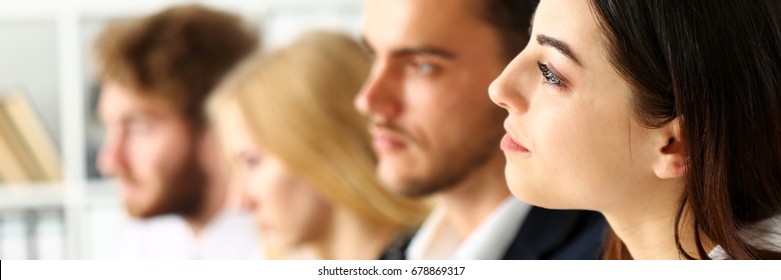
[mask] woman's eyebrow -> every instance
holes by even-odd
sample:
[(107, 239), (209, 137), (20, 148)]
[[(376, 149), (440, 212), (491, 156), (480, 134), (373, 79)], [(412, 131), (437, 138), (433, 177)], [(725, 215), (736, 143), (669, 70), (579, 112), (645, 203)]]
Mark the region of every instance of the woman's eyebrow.
[(536, 36), (537, 43), (543, 46), (547, 46), (551, 47), (555, 49), (562, 54), (566, 56), (576, 63), (579, 67), (583, 68), (583, 65), (577, 55), (574, 54), (568, 44), (562, 41), (555, 38), (541, 34)]

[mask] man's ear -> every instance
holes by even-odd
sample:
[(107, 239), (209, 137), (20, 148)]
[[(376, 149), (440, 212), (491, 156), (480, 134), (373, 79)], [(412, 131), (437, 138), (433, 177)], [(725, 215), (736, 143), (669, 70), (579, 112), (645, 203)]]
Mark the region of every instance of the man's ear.
[(212, 127), (203, 128), (197, 135), (197, 151), (200, 165), (209, 173), (212, 175), (221, 167), (217, 140)]
[(681, 117), (677, 117), (666, 126), (656, 130), (657, 143), (656, 158), (652, 167), (654, 172), (657, 177), (664, 179), (678, 178), (683, 176), (686, 172), (686, 161), (687, 153), (681, 129)]

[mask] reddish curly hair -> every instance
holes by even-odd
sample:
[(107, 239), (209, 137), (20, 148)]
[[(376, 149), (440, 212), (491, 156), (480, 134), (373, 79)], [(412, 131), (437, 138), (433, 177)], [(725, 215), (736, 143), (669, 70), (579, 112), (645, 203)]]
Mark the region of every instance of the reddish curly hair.
[(230, 69), (259, 46), (258, 32), (256, 28), (245, 23), (238, 16), (193, 4), (172, 7), (152, 15), (132, 20), (112, 23), (99, 35), (94, 48), (99, 76), (103, 80), (116, 81), (138, 93), (160, 99), (169, 103), (184, 116), (190, 125), (199, 129), (205, 126), (206, 119), (203, 110), (208, 95)]

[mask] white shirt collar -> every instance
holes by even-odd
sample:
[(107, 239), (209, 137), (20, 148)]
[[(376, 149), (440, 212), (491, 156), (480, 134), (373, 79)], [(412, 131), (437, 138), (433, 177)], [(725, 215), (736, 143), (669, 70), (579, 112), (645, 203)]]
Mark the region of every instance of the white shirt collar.
[(444, 219), (446, 210), (443, 206), (436, 207), (425, 221), (412, 239), (406, 252), (407, 258), (412, 260), (421, 259), (450, 259), (473, 260), (492, 260), (501, 259), (513, 241), (531, 207), (531, 206), (511, 196), (496, 207), (492, 214), (488, 217), (465, 239), (461, 238), (453, 226)]
[[(740, 233), (741, 238), (750, 244), (761, 249), (772, 251), (781, 252), (781, 215), (776, 215), (776, 216), (766, 219), (742, 230)], [(717, 246), (708, 254), (711, 259), (718, 260), (724, 260), (728, 258), (727, 254), (721, 246)]]

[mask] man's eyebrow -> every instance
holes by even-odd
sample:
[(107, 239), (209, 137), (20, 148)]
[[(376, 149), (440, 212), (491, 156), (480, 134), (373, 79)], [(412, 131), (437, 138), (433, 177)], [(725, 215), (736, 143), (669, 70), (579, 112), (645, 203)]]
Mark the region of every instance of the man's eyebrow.
[[(457, 56), (455, 54), (449, 51), (440, 48), (428, 46), (422, 46), (418, 47), (403, 47), (395, 49), (391, 51), (391, 55), (395, 57), (401, 57), (422, 55), (433, 56), (449, 59), (455, 58)], [(360, 38), (360, 42), (363, 47), (369, 54), (373, 56), (375, 52), (371, 45), (364, 35)]]
[(139, 112), (134, 112), (124, 115), (120, 118), (120, 122), (124, 124), (129, 124), (138, 121), (142, 121), (151, 120), (155, 119), (159, 117), (158, 114), (152, 113), (154, 112), (144, 111), (137, 111)]
[(584, 67), (577, 55), (572, 52), (568, 44), (560, 40), (541, 34), (536, 36), (537, 43), (543, 46), (547, 46), (555, 48), (559, 52), (569, 58), (581, 67)]
[(454, 53), (444, 50), (440, 48), (423, 46), (421, 47), (410, 47), (400, 48), (392, 51), (392, 55), (397, 57), (414, 56), (424, 55), (425, 56), (433, 56), (447, 59), (451, 59), (457, 57)]

